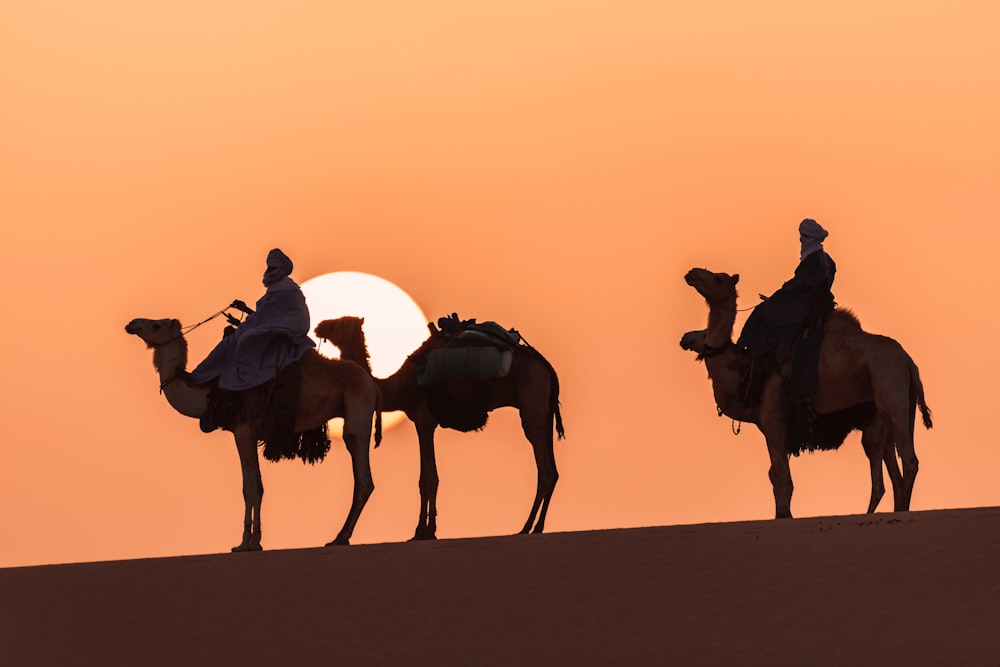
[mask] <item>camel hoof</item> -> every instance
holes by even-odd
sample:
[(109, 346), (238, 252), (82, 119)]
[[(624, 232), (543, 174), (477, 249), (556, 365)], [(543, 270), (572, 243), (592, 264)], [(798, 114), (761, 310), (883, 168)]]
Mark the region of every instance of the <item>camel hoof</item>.
[(437, 540), (436, 535), (432, 533), (426, 534), (417, 533), (408, 541), (426, 541)]
[(348, 538), (338, 538), (330, 542), (325, 545), (326, 547), (337, 546), (347, 546), (350, 544)]
[(262, 551), (262, 547), (258, 544), (241, 544), (231, 549), (231, 552), (235, 553), (240, 552), (245, 552)]

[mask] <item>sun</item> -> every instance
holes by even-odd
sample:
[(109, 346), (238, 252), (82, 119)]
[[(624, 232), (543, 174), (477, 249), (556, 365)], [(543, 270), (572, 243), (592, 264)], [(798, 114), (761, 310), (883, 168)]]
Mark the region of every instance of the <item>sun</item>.
[[(403, 290), (388, 280), (367, 273), (345, 271), (325, 274), (310, 279), (300, 284), (310, 312), (310, 336), (317, 344), (317, 349), (325, 356), (337, 358), (340, 351), (329, 342), (317, 338), (313, 332), (317, 324), (324, 320), (350, 315), (364, 318), (363, 328), (369, 350), (373, 376), (380, 378), (388, 377), (398, 369), (409, 354), (415, 350), (429, 335), (425, 315), (413, 299)], [(405, 415), (399, 411), (383, 413), (383, 430), (387, 430), (405, 419)], [(342, 434), (342, 419), (333, 419), (329, 426), (331, 436)]]

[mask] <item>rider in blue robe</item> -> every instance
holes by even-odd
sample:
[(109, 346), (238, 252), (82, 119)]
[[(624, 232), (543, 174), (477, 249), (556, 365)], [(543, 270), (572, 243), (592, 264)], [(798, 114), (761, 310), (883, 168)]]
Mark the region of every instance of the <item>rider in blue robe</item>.
[(192, 372), (192, 379), (198, 385), (218, 380), (219, 389), (229, 391), (240, 391), (261, 385), (272, 379), (285, 367), (301, 359), (315, 344), (308, 336), (310, 317), (305, 298), (299, 286), (289, 277), (293, 267), (292, 261), (279, 249), (269, 251), (263, 283), (266, 287), (265, 294), (256, 302), (256, 311), (251, 313), (231, 335), (225, 337)]

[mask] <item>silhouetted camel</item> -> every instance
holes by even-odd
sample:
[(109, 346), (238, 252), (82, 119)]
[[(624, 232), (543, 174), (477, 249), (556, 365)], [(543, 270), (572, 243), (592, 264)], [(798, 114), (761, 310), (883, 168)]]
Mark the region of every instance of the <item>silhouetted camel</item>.
[[(343, 440), (351, 456), (354, 476), (353, 501), (344, 525), (334, 540), (327, 545), (348, 543), (361, 512), (374, 488), (369, 459), (373, 420), (375, 419), (375, 445), (381, 441), (381, 418), (378, 389), (368, 372), (353, 362), (327, 359), (311, 349), (301, 361), (299, 398), (293, 430), (298, 433), (317, 428), (336, 417), (344, 417)], [(153, 363), (159, 374), (161, 392), (176, 411), (188, 417), (199, 418), (208, 408), (208, 386), (193, 386), (185, 373), (188, 351), (179, 321), (175, 319), (141, 319), (133, 319), (125, 328), (126, 332), (137, 336), (154, 350)], [(257, 449), (262, 436), (261, 416), (248, 409), (247, 421), (227, 428), (233, 433), (241, 462), (245, 515), (242, 541), (233, 551), (261, 551), (261, 527), (260, 514), (263, 491)], [(264, 386), (242, 392), (245, 406), (257, 405)]]
[[(913, 441), (916, 406), (919, 405), (925, 427), (931, 428), (932, 423), (916, 365), (898, 342), (890, 338), (865, 332), (851, 313), (838, 309), (826, 318), (820, 357), (818, 386), (812, 402), (817, 415), (828, 415), (872, 404), (886, 431), (882, 440), (893, 442), (902, 462), (902, 487), (895, 500), (895, 511), (908, 511), (918, 467)], [(731, 401), (733, 387), (739, 384), (739, 371), (732, 367), (737, 355), (731, 339), (736, 313), (738, 276), (696, 268), (686, 273), (685, 280), (704, 297), (710, 309), (705, 341), (705, 359), (719, 408), (727, 415), (756, 424), (765, 436), (771, 464), (769, 474), (774, 493), (777, 518), (791, 517), (790, 505), (793, 488), (786, 448), (789, 404), (782, 385), (789, 372), (787, 361), (767, 378), (760, 403), (749, 410), (743, 409), (739, 401)]]
[[(405, 360), (400, 369), (390, 377), (376, 380), (382, 393), (384, 411), (402, 410), (414, 424), (418, 435), (420, 454), (420, 513), (413, 539), (434, 539), (436, 535), (436, 501), (438, 482), (433, 432), (440, 426), (465, 432), (482, 428), (487, 420), (488, 412), (507, 405), (519, 409), (523, 431), (533, 448), (538, 475), (536, 494), (530, 513), (520, 533), (542, 533), (548, 508), (558, 477), (554, 455), (553, 426), (560, 439), (565, 436), (559, 406), (559, 385), (556, 373), (547, 360), (531, 346), (515, 344), (509, 374), (478, 382), (449, 382), (428, 386), (418, 385), (418, 368), (426, 363), (428, 354), (435, 348), (491, 344), (487, 342), (466, 342), (447, 337), (431, 325), (431, 336)], [(331, 342), (340, 349), (342, 357), (371, 369), (361, 318), (347, 316), (321, 322), (315, 328), (316, 335)]]
[[(847, 430), (862, 430), (861, 443), (870, 463), (871, 481), (871, 493), (867, 513), (874, 513), (885, 491), (882, 469), (883, 460), (890, 479), (893, 491), (894, 507), (898, 507), (902, 497), (902, 478), (889, 429), (882, 418), (872, 409), (859, 411), (857, 415), (849, 414), (839, 415), (838, 424), (841, 428), (833, 438), (835, 442), (840, 433), (846, 434)], [(739, 379), (736, 373), (724, 373), (713, 379), (713, 386), (716, 392), (717, 406), (728, 406), (720, 409), (720, 416), (724, 414), (737, 421), (742, 421), (759, 426), (759, 419), (753, 406), (744, 406), (739, 394)], [(683, 349), (696, 352), (698, 361), (705, 360), (705, 329), (685, 333), (682, 337), (680, 344)], [(716, 352), (728, 362), (736, 359), (735, 347)], [(819, 417), (814, 427), (818, 430), (824, 428), (823, 418)]]

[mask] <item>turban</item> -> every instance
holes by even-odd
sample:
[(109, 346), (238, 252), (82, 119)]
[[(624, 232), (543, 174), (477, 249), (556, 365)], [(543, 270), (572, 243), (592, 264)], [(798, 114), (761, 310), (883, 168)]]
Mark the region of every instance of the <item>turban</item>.
[(814, 219), (803, 219), (799, 226), (799, 233), (801, 237), (806, 237), (811, 239), (815, 239), (821, 242), (828, 236), (828, 232), (818, 223)]
[(286, 274), (290, 274), (293, 269), (293, 264), (290, 258), (278, 248), (275, 248), (270, 251), (267, 256), (266, 264), (268, 268), (279, 268), (285, 270)]
[(267, 268), (264, 274), (264, 282), (265, 286), (270, 286), (290, 275), (293, 269), (293, 264), (290, 258), (279, 249), (275, 248), (268, 253), (266, 262)]

